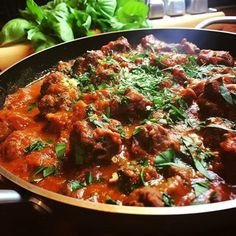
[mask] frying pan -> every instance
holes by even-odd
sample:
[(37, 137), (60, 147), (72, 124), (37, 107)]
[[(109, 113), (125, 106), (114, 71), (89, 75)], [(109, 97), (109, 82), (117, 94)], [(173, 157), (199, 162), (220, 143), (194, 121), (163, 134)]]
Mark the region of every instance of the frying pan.
[[(201, 205), (177, 207), (141, 207), (119, 206), (90, 202), (72, 198), (42, 189), (15, 176), (4, 168), (0, 166), (0, 174), (18, 186), (26, 192), (37, 205), (47, 210), (47, 203), (50, 206), (59, 205), (60, 211), (56, 210), (56, 214), (71, 215), (69, 212), (73, 212), (77, 215), (77, 219), (80, 223), (81, 227), (86, 226), (82, 222), (90, 222), (93, 218), (93, 228), (105, 227), (117, 230), (135, 230), (149, 232), (163, 232), (170, 231), (181, 232), (184, 228), (185, 232), (210, 230), (227, 227), (233, 227), (236, 214), (236, 200)], [(47, 72), (56, 65), (59, 60), (69, 60), (75, 58), (89, 50), (98, 49), (103, 45), (122, 36), (126, 37), (133, 46), (139, 43), (141, 38), (149, 34), (153, 34), (160, 40), (170, 43), (178, 43), (182, 38), (186, 38), (191, 42), (195, 43), (199, 48), (230, 51), (231, 55), (236, 56), (236, 34), (223, 32), (200, 29), (169, 28), (167, 29), (143, 29), (101, 34), (96, 36), (81, 38), (70, 42), (64, 43), (32, 55), (11, 67), (0, 75), (0, 106), (3, 106), (6, 95), (16, 91), (19, 87), (23, 87), (36, 80)], [(15, 192), (13, 195), (9, 194), (8, 199), (1, 197), (6, 202), (21, 200), (21, 196)]]

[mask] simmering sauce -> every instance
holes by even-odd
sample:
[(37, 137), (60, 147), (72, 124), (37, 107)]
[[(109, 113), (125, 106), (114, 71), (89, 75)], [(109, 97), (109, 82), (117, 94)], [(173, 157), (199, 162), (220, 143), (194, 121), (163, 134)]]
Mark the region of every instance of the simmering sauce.
[(121, 205), (146, 206), (179, 206), (224, 201), (236, 198), (235, 186), (236, 182), (236, 71), (234, 58), (228, 52), (202, 49), (184, 39), (178, 44), (170, 44), (160, 41), (152, 35), (146, 35), (137, 46), (130, 45), (127, 39), (122, 37), (103, 46), (100, 50), (90, 51), (69, 62), (59, 61), (57, 67), (39, 80), (7, 96), (4, 107), (0, 112), (0, 164), (17, 176), (40, 187), (65, 195), (90, 201)]

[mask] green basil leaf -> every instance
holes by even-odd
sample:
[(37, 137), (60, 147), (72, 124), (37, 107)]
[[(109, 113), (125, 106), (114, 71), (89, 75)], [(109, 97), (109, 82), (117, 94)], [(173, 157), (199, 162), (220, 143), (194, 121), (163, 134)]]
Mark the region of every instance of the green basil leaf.
[(157, 156), (156, 155), (155, 162), (155, 166), (157, 167), (162, 166), (168, 164), (166, 165), (170, 165), (170, 163), (173, 163), (174, 165), (175, 151), (173, 149), (169, 149), (161, 153)]
[(198, 197), (202, 195), (208, 191), (209, 189), (209, 181), (202, 181), (200, 182), (196, 182), (192, 183), (192, 188), (193, 186), (196, 197)]
[(46, 147), (47, 145), (48, 144), (44, 143), (40, 140), (39, 140), (34, 143), (30, 145), (24, 149), (24, 152), (28, 154), (29, 153), (33, 152), (34, 151), (40, 151)]
[(232, 105), (236, 104), (236, 102), (233, 97), (231, 91), (230, 93), (230, 89), (229, 91), (225, 86), (222, 85), (219, 87), (220, 91), (220, 92), (225, 101)]
[(114, 200), (108, 196), (107, 195), (106, 202), (108, 204), (115, 205), (119, 205), (119, 201), (115, 200)]
[(83, 182), (76, 180), (72, 181), (69, 181), (69, 187), (72, 192), (85, 187), (87, 186), (86, 182)]
[(82, 165), (84, 162), (84, 151), (80, 145), (78, 144), (76, 144), (75, 147), (75, 164), (78, 165)]
[(94, 182), (94, 179), (91, 172), (87, 172), (85, 173), (86, 183), (89, 184), (90, 184)]
[(47, 166), (49, 167), (45, 167), (43, 170), (43, 176), (44, 178), (51, 175), (55, 175), (56, 173), (56, 167), (54, 166)]
[(24, 19), (17, 18), (12, 20), (11, 20), (4, 25), (1, 32), (1, 37), (0, 42), (3, 46), (4, 45), (8, 43), (15, 43), (24, 40), (26, 40), (27, 34), (27, 30), (29, 30), (32, 26), (32, 24), (28, 21)]
[(26, 9), (28, 12), (33, 18), (37, 23), (41, 23), (41, 22), (44, 18), (45, 14), (43, 8), (42, 8), (35, 3), (34, 0), (27, 0), (26, 3), (26, 7), (27, 5)]
[(165, 193), (163, 193), (162, 196), (162, 200), (165, 206), (170, 207), (174, 206), (174, 199), (173, 201), (172, 197)]
[(115, 0), (97, 0), (96, 7), (102, 15), (109, 18), (110, 17), (114, 15), (116, 9), (117, 3), (117, 1)]
[(67, 144), (65, 143), (58, 143), (55, 145), (55, 149), (57, 157), (60, 158), (64, 157), (66, 149)]
[(141, 24), (139, 23), (143, 21), (147, 18), (146, 17), (148, 12), (148, 8), (147, 5), (142, 2), (134, 1), (130, 0), (132, 1), (126, 1), (126, 2), (123, 6), (119, 8), (116, 14), (117, 19), (122, 23), (130, 23), (135, 25), (135, 23)]

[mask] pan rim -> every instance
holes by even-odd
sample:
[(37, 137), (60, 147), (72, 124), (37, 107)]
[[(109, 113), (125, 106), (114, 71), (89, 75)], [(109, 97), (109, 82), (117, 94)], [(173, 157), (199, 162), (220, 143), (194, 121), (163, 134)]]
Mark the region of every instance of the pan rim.
[[(104, 212), (124, 214), (139, 215), (177, 215), (196, 214), (213, 212), (231, 209), (236, 208), (236, 199), (221, 202), (205, 204), (197, 205), (186, 206), (164, 207), (146, 207), (124, 206), (120, 206), (100, 203), (96, 203), (85, 200), (82, 200), (70, 197), (50, 191), (34, 185), (18, 177), (10, 172), (6, 169), (0, 165), (0, 174), (12, 182), (30, 192), (39, 196), (39, 197), (43, 197), (62, 203), (77, 207)], [(220, 33), (220, 34), (236, 36), (236, 33), (228, 32), (224, 32), (217, 30), (202, 29), (198, 29), (182, 27), (175, 27), (165, 28), (159, 27), (157, 28), (148, 28), (128, 30), (122, 31), (108, 32), (93, 36), (87, 36), (83, 37), (70, 41), (61, 43), (49, 48), (39, 52), (36, 52), (24, 58), (18, 62), (9, 67), (5, 70), (0, 73), (0, 77), (8, 71), (24, 61), (28, 60), (34, 56), (61, 46), (67, 44), (72, 43), (76, 41), (81, 41), (91, 37), (98, 38), (102, 36), (107, 36), (115, 34), (131, 32), (153, 31), (155, 32), (159, 30), (173, 30), (202, 31)]]

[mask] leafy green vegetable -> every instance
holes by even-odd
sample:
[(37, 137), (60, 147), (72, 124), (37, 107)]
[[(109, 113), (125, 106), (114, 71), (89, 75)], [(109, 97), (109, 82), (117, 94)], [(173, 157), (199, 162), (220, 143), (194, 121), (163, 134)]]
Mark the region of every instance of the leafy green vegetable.
[(0, 42), (3, 45), (10, 43), (16, 43), (25, 40), (27, 35), (27, 32), (32, 26), (31, 22), (28, 21), (24, 19), (16, 18), (6, 23), (2, 29), (1, 33), (0, 34)]
[(70, 189), (72, 192), (85, 187), (87, 186), (86, 182), (83, 182), (76, 180), (72, 181), (70, 181), (69, 184)]
[(162, 200), (164, 204), (164, 206), (170, 207), (174, 206), (174, 199), (173, 201), (172, 197), (165, 193), (163, 193), (162, 196)]
[(62, 158), (65, 154), (67, 144), (65, 143), (57, 143), (55, 146), (55, 148), (56, 154), (58, 158)]
[(157, 156), (156, 155), (155, 162), (155, 167), (157, 168), (165, 166), (170, 166), (172, 165), (179, 166), (178, 164), (174, 162), (175, 160), (175, 151), (173, 149), (169, 149), (161, 153)]
[(29, 108), (28, 107), (27, 112), (32, 112), (36, 107), (37, 109), (38, 104), (35, 102), (30, 103), (28, 104)]
[(30, 145), (24, 149), (24, 152), (28, 154), (29, 153), (33, 152), (34, 151), (40, 151), (46, 147), (47, 145), (48, 144), (44, 143), (40, 140), (39, 140), (34, 143)]
[(197, 146), (190, 137), (182, 137), (181, 140), (183, 144), (183, 146), (181, 146), (181, 152), (190, 156), (193, 162), (194, 167), (202, 174), (210, 180), (211, 180), (211, 178), (207, 170), (208, 164), (212, 156), (212, 154), (207, 150), (204, 151)]
[(209, 181), (203, 181), (199, 182), (194, 182), (192, 185), (193, 188), (195, 193), (196, 197), (197, 198), (205, 193), (209, 190)]
[(75, 164), (78, 165), (82, 165), (84, 162), (84, 157), (85, 159), (84, 155), (84, 151), (82, 147), (78, 144), (76, 144), (75, 147)]
[(119, 201), (117, 200), (113, 200), (111, 197), (107, 196), (106, 199), (106, 203), (108, 204), (115, 205), (119, 205)]
[(29, 40), (38, 52), (39, 51), (61, 42), (72, 40), (79, 37), (93, 35), (93, 31), (98, 29), (102, 32), (126, 29), (134, 28), (147, 27), (148, 25), (146, 18), (148, 12), (147, 7), (143, 2), (136, 0), (129, 1), (109, 0), (59, 0), (49, 1), (46, 5), (40, 6), (32, 0), (27, 0), (25, 9), (20, 11), (22, 18), (11, 20), (3, 28), (0, 37), (0, 43), (4, 44), (13, 43), (24, 40)]
[(127, 1), (119, 8), (117, 12), (116, 19), (120, 22), (124, 24), (123, 29), (135, 28), (141, 25), (145, 27), (146, 26), (148, 26), (142, 23), (145, 22), (146, 15), (147, 17), (148, 9), (146, 5), (145, 5), (141, 2), (134, 1), (130, 0), (132, 1)]
[(232, 105), (235, 105), (236, 103), (236, 93), (227, 89), (224, 85), (220, 85), (222, 86), (219, 86), (220, 92), (225, 101)]
[(104, 181), (104, 179), (102, 178), (95, 178), (93, 177), (91, 172), (86, 172), (85, 175), (85, 179), (86, 180), (82, 181), (77, 180), (69, 181), (69, 186), (71, 191), (74, 191), (80, 189), (89, 185), (89, 184), (96, 183), (100, 183)]
[(33, 174), (33, 176), (38, 176), (36, 175), (42, 174), (42, 178), (39, 178), (33, 179), (33, 183), (34, 182), (38, 183), (39, 182), (45, 178), (52, 175), (56, 175), (57, 174), (57, 170), (56, 166), (40, 166), (37, 168), (36, 169)]

